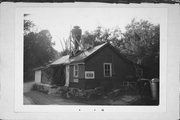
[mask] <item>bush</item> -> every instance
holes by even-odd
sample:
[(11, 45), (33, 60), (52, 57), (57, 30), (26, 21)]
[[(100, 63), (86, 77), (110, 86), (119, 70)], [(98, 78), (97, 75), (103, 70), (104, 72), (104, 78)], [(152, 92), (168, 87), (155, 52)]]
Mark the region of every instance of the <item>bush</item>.
[(95, 88), (95, 92), (94, 90), (95, 94), (96, 94), (100, 96), (104, 95), (105, 93), (105, 88), (103, 87), (99, 87)]
[(37, 90), (44, 93), (51, 94), (59, 96), (66, 98), (85, 99), (83, 100), (94, 99), (101, 98), (104, 94), (104, 88), (102, 87), (98, 87), (94, 89), (82, 90), (84, 89), (74, 88), (70, 88), (66, 86), (56, 87), (58, 86), (52, 86), (44, 84), (34, 84), (33, 89), (33, 90)]
[(56, 93), (63, 97), (66, 97), (66, 95), (69, 90), (69, 88), (65, 86), (61, 86), (63, 87), (59, 87), (58, 93)]
[(36, 90), (44, 93), (48, 93), (51, 87), (50, 85), (42, 84), (34, 84), (32, 90)]
[(66, 96), (67, 94), (67, 98), (75, 98), (79, 96), (79, 89), (77, 88), (70, 88), (67, 92)]
[(32, 88), (32, 90), (38, 90), (37, 85), (38, 84), (34, 84)]

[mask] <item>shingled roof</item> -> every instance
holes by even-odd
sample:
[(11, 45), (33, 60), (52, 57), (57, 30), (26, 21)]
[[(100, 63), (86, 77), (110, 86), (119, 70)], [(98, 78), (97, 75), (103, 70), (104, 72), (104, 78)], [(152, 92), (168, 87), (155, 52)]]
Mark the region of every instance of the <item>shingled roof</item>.
[(71, 55), (67, 55), (63, 56), (50, 64), (50, 66), (54, 66), (63, 64), (67, 64), (76, 62), (81, 61), (87, 58), (97, 51), (101, 48), (107, 44), (109, 43), (105, 43), (100, 45), (99, 45), (93, 48), (86, 50), (83, 52), (82, 52), (76, 56), (72, 57), (69, 56)]
[(69, 55), (64, 55), (66, 56), (63, 56), (50, 64), (50, 66), (54, 66), (64, 64), (68, 64), (69, 62)]
[(104, 43), (102, 44), (87, 50), (74, 57), (71, 57), (70, 60), (71, 63), (82, 61), (90, 56), (94, 53), (101, 49), (103, 47), (109, 43)]
[[(51, 66), (55, 66), (64, 64), (68, 64), (73, 63), (82, 62), (87, 59), (91, 57), (89, 56), (92, 56), (96, 53), (103, 48), (108, 45), (113, 48), (109, 43), (104, 43), (102, 44), (97, 46), (90, 49), (86, 50), (75, 56), (71, 57), (69, 56), (71, 55), (67, 55), (62, 57), (58, 59), (49, 65)], [(120, 51), (117, 51), (114, 47), (113, 51), (115, 51), (121, 58), (127, 62), (131, 62), (132, 64), (132, 62), (122, 56), (119, 52)]]

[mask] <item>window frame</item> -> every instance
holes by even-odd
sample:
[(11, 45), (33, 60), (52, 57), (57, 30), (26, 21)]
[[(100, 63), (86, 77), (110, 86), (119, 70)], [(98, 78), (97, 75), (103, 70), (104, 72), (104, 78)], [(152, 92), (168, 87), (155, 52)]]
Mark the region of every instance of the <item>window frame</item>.
[[(79, 71), (79, 69), (78, 64), (74, 64), (74, 68), (73, 73), (74, 77), (78, 77)], [(75, 66), (77, 66), (77, 70), (76, 70)], [(75, 73), (77, 72), (77, 76)]]
[[(103, 69), (104, 77), (108, 77), (112, 77), (112, 63), (104, 63), (103, 65)], [(105, 72), (105, 65), (109, 65), (110, 67), (109, 72), (110, 72), (109, 76), (106, 75)]]
[[(85, 71), (85, 79), (94, 79), (95, 77), (95, 72), (93, 71)], [(87, 75), (88, 73), (93, 74), (93, 77), (88, 77)]]
[(74, 83), (78, 83), (79, 81), (79, 79), (75, 78), (77, 79), (73, 79), (73, 81)]

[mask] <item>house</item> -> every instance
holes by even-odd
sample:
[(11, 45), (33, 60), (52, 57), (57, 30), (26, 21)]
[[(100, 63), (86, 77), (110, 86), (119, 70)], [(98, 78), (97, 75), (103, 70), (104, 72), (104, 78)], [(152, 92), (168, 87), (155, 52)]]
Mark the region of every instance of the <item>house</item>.
[[(101, 86), (111, 88), (116, 88), (120, 86), (122, 82), (128, 80), (126, 79), (131, 78), (135, 76), (135, 69), (133, 63), (122, 56), (119, 51), (115, 48), (109, 43), (105, 43), (86, 50), (76, 54), (75, 56), (66, 55), (55, 61), (49, 65), (49, 68), (53, 68), (54, 72), (55, 71), (53, 75), (55, 80), (62, 86), (67, 86), (75, 88), (88, 89), (96, 88), (97, 87)], [(41, 78), (40, 75), (41, 74), (39, 68), (35, 73), (35, 78), (39, 82)]]
[(94, 47), (86, 48), (81, 48), (81, 50), (80, 51), (81, 44), (79, 44), (84, 42), (82, 41), (81, 40), (81, 34), (82, 32), (79, 26), (75, 26), (72, 30), (70, 35), (72, 36), (74, 46), (73, 50), (73, 54), (68, 55), (64, 56), (48, 65), (46, 68), (40, 68), (35, 70), (35, 81), (38, 83), (43, 83), (54, 84), (60, 86), (68, 86), (73, 88), (90, 89), (102, 86), (106, 88), (116, 88), (121, 86), (124, 81), (132, 80), (136, 75), (136, 68), (134, 64), (130, 61), (122, 56), (118, 50), (109, 43), (104, 43), (100, 45)]

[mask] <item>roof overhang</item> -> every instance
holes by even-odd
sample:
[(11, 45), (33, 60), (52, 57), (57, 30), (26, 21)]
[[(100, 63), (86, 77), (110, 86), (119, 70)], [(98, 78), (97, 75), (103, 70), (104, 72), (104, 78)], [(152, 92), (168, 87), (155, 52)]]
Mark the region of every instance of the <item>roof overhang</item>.
[(35, 68), (31, 71), (37, 71), (46, 69), (48, 66), (43, 66), (45, 67), (41, 66), (36, 68)]
[(80, 65), (84, 65), (86, 63), (82, 62), (72, 62), (74, 63), (70, 63), (69, 65), (73, 65), (77, 64)]

